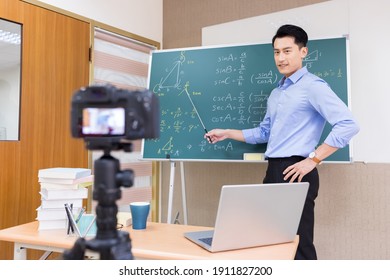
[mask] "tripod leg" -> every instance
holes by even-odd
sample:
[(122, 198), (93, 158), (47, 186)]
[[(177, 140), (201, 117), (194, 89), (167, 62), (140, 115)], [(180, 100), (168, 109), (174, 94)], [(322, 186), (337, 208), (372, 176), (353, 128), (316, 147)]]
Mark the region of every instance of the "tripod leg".
[(66, 260), (83, 260), (85, 255), (86, 244), (86, 240), (83, 238), (79, 238), (75, 243), (71, 250), (66, 250), (63, 254), (63, 259)]
[(121, 260), (134, 260), (133, 256), (131, 252), (131, 241), (128, 232), (120, 232), (122, 231), (118, 232), (118, 242), (115, 247), (114, 245), (111, 249), (111, 255), (110, 259)]

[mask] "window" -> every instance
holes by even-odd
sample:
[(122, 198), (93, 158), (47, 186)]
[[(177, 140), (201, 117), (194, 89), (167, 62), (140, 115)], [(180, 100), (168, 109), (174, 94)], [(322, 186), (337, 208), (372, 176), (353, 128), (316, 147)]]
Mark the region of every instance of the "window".
[(23, 25), (6, 20), (0, 18), (0, 140), (19, 140), (20, 101), (21, 65), (21, 53), (22, 31), (22, 26)]
[[(148, 69), (151, 53), (157, 47), (134, 40), (118, 34), (95, 27), (94, 34), (93, 65), (93, 71), (94, 75), (93, 79), (94, 83), (103, 84), (109, 83), (117, 87), (130, 90), (143, 89), (147, 88)], [(132, 188), (122, 189), (122, 198), (118, 203), (119, 211), (129, 211), (129, 203), (133, 201), (151, 201), (152, 197), (152, 162), (138, 161), (141, 156), (141, 146), (142, 140), (137, 140), (133, 142), (133, 153), (117, 152), (113, 152), (112, 155), (120, 160), (122, 169), (132, 169), (135, 174), (135, 180)], [(101, 154), (94, 152), (93, 159), (99, 158)]]

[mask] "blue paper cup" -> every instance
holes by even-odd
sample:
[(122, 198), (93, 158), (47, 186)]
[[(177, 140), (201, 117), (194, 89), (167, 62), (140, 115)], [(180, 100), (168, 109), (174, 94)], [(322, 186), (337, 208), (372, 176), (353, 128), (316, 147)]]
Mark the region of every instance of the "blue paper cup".
[(148, 202), (132, 202), (134, 203), (130, 203), (130, 209), (132, 217), (132, 228), (136, 230), (146, 229), (147, 218), (150, 210), (150, 203)]

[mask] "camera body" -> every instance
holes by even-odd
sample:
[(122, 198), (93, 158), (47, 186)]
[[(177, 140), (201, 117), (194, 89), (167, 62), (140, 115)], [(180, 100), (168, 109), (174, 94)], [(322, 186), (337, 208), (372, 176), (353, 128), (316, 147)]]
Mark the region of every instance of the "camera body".
[(115, 143), (119, 143), (123, 140), (149, 139), (158, 138), (160, 121), (159, 104), (157, 96), (147, 90), (139, 91), (131, 91), (114, 87), (110, 85), (94, 85), (92, 86), (84, 87), (77, 91), (72, 98), (71, 119), (71, 132), (73, 137), (78, 138), (82, 138), (100, 148), (106, 144), (115, 146)]

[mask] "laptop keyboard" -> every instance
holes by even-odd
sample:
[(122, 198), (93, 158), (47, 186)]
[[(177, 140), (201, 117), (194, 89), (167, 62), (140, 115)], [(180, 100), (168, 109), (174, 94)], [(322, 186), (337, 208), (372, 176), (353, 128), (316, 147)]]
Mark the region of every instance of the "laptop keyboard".
[(211, 246), (213, 238), (211, 237), (207, 238), (200, 238), (199, 240), (205, 243), (210, 246)]

